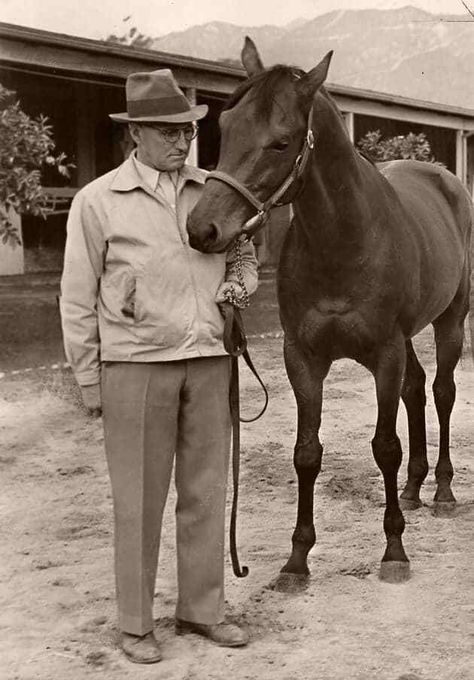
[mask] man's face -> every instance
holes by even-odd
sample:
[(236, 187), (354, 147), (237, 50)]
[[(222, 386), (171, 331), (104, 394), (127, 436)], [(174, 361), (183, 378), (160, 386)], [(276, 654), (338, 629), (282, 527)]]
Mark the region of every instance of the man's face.
[(189, 152), (192, 137), (196, 134), (192, 123), (182, 124), (168, 124), (164, 123), (148, 124), (139, 124), (133, 123), (129, 125), (131, 135), (137, 146), (137, 159), (143, 163), (158, 170), (171, 172), (180, 169), (184, 164)]

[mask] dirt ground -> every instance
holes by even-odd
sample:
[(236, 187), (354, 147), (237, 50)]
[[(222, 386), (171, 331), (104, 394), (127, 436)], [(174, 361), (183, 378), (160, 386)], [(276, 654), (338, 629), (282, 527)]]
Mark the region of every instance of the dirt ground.
[[(296, 513), (296, 487), (291, 455), (295, 437), (295, 402), (285, 374), (272, 283), (265, 281), (248, 325), (251, 354), (270, 391), (270, 408), (260, 421), (244, 426), (238, 538), (241, 562), (250, 568), (249, 577), (237, 580), (227, 566), (228, 615), (248, 628), (252, 642), (246, 649), (222, 649), (194, 636), (176, 637), (172, 626), (176, 593), (174, 546), (173, 493), (167, 506), (156, 592), (156, 634), (163, 644), (163, 662), (146, 668), (128, 663), (117, 648), (112, 557), (112, 510), (99, 421), (89, 419), (80, 409), (68, 369), (37, 369), (24, 373), (6, 372), (0, 383), (0, 504), (2, 557), (0, 561), (0, 679), (5, 680), (85, 680), (91, 678), (149, 680), (420, 680), (474, 680), (474, 472), (472, 416), (474, 368), (468, 351), (457, 371), (458, 397), (452, 421), (452, 454), (455, 471), (454, 490), (460, 504), (453, 518), (437, 518), (431, 513), (438, 429), (431, 393), (427, 411), (430, 472), (422, 492), (424, 508), (406, 514), (405, 548), (412, 561), (412, 580), (398, 586), (379, 582), (377, 571), (384, 548), (383, 519), (383, 484), (369, 448), (375, 421), (374, 381), (366, 371), (349, 360), (335, 363), (326, 382), (322, 434), (325, 451), (322, 471), (316, 486), (317, 544), (310, 554), (311, 581), (304, 592), (292, 594), (277, 593), (268, 586), (288, 557)], [(242, 369), (242, 396), (246, 415), (259, 409), (262, 396), (252, 377)], [(431, 383), (434, 375), (432, 335), (426, 331), (416, 343)], [(398, 427), (406, 450), (406, 417), (401, 408)], [(405, 478), (406, 457), (399, 485)]]

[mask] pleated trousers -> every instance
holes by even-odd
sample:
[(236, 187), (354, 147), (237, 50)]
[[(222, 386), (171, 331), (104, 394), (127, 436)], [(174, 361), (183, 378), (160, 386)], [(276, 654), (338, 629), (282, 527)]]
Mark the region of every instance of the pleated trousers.
[(120, 630), (142, 636), (153, 629), (153, 604), (163, 513), (175, 461), (175, 481), (177, 492), (176, 519), (176, 541), (178, 586), (177, 617), (189, 621), (208, 624), (222, 622), (224, 615), (224, 558), (225, 506), (231, 431), (229, 404), (230, 361), (228, 357), (212, 357), (159, 363), (105, 362), (102, 368), (102, 392), (105, 447), (113, 497), (115, 528), (115, 571)]

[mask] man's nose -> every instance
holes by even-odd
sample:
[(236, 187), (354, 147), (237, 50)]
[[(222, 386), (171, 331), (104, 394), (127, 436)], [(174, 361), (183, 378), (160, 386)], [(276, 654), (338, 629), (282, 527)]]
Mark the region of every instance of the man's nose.
[(190, 144), (191, 143), (186, 140), (185, 135), (183, 130), (180, 130), (178, 139), (175, 145), (179, 150), (186, 151), (188, 150)]

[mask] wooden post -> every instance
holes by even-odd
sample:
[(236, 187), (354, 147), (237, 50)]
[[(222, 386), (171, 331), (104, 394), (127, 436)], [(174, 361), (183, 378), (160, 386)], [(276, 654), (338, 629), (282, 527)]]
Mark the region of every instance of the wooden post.
[(468, 190), (474, 200), (474, 131), (471, 131), (465, 134), (466, 144), (466, 182)]
[(343, 114), (350, 139), (352, 143), (355, 143), (354, 134), (354, 113), (352, 112), (345, 112)]
[(76, 142), (77, 156), (77, 185), (81, 187), (96, 178), (95, 158), (94, 147), (95, 143), (94, 134), (94, 120), (95, 110), (94, 103), (95, 99), (91, 87), (86, 83), (82, 83), (74, 82), (75, 105), (77, 120), (76, 132), (77, 136)]
[(460, 178), (463, 183), (466, 183), (467, 177), (467, 140), (464, 131), (460, 130), (456, 130), (456, 175)]
[[(198, 151), (198, 137), (191, 142), (190, 151), (188, 156), (188, 160), (189, 164), (197, 167), (199, 162)], [(189, 101), (192, 106), (196, 105), (196, 88), (190, 87), (185, 89), (185, 93)]]

